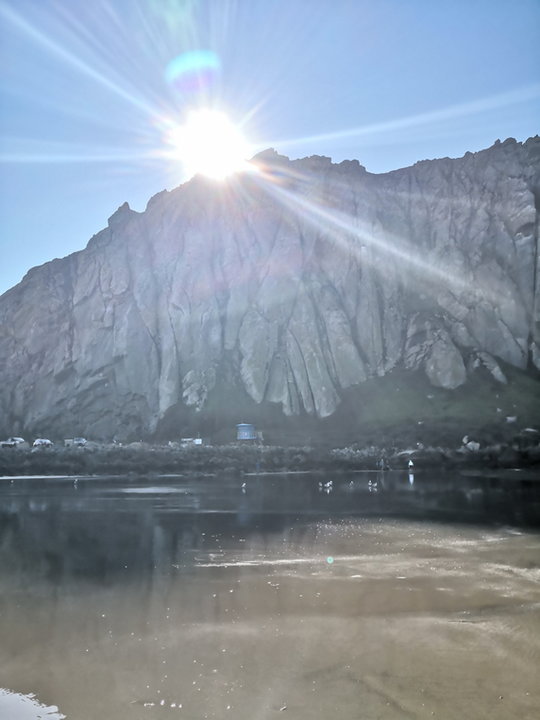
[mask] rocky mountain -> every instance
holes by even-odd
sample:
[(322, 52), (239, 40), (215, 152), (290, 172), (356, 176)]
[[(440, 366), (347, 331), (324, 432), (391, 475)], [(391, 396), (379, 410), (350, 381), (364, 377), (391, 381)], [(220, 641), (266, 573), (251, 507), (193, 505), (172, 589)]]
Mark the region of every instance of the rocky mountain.
[[(369, 174), (356, 160), (339, 163), (318, 156), (291, 161), (270, 149), (253, 158), (255, 170), (220, 184), (197, 176), (177, 189), (155, 195), (141, 214), (123, 204), (83, 251), (30, 270), (22, 282), (0, 297), (0, 432), (113, 438), (176, 436), (193, 430), (209, 435), (240, 421), (308, 423), (313, 432), (367, 383), (408, 372), (447, 394), (468, 384), (479, 369), (503, 389), (510, 367), (532, 372), (540, 368), (540, 328), (538, 222), (540, 207), (540, 137), (519, 144), (513, 138), (462, 158), (418, 162), (414, 166), (381, 175)], [(358, 433), (371, 408), (359, 408), (350, 430)]]

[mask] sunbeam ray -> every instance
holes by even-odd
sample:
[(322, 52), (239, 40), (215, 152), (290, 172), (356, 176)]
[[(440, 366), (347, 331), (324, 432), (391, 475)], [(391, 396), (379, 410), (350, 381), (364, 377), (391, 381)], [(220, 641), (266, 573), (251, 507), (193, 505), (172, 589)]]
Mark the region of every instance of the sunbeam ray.
[(521, 103), (540, 98), (540, 84), (535, 84), (515, 90), (491, 96), (433, 111), (364, 126), (291, 139), (269, 141), (266, 146), (278, 146), (282, 148), (325, 141), (376, 135), (414, 127), (427, 125), (443, 121), (482, 113), (499, 108)]
[(1, 3), (0, 8), (0, 14), (15, 28), (61, 59), (67, 62), (74, 68), (139, 109), (152, 116), (159, 114), (159, 110), (148, 103), (143, 99), (123, 88), (94, 68), (47, 36), (27, 21), (18, 13)]
[[(445, 293), (454, 298), (460, 297), (469, 304), (473, 304), (478, 300), (489, 300), (495, 307), (502, 308), (511, 300), (509, 287), (493, 277), (483, 282), (471, 269), (440, 253), (435, 247), (428, 257), (425, 248), (413, 245), (410, 241), (387, 230), (376, 231), (359, 217), (328, 206), (329, 199), (318, 198), (315, 202), (306, 196), (315, 191), (306, 175), (300, 182), (298, 173), (285, 167), (278, 177), (262, 170), (252, 175), (258, 186), (293, 213), (327, 236), (336, 248), (356, 257), (363, 266), (376, 261), (364, 252), (368, 247), (396, 261), (414, 275), (423, 291), (430, 293), (438, 299)], [(291, 181), (288, 185), (300, 187), (297, 192), (279, 183), (288, 176)], [(457, 204), (459, 200), (448, 201)]]
[(453, 291), (464, 291), (468, 286), (462, 276), (454, 275), (448, 271), (440, 269), (420, 257), (417, 250), (402, 238), (386, 233), (384, 238), (375, 236), (371, 230), (357, 217), (351, 217), (340, 211), (326, 208), (321, 204), (312, 202), (304, 196), (293, 192), (272, 182), (265, 181), (262, 174), (255, 175), (261, 186), (275, 198), (296, 214), (302, 213), (302, 218), (309, 221), (313, 225), (324, 232), (329, 233), (338, 246), (355, 253), (360, 257), (361, 253), (361, 246), (353, 249), (345, 236), (354, 237), (367, 246), (371, 246), (398, 259), (416, 270), (438, 279), (442, 279), (450, 286)]
[(25, 138), (12, 138), (5, 137), (4, 144), (11, 149), (0, 152), (0, 163), (9, 164), (34, 164), (87, 163), (120, 163), (124, 162), (133, 163), (138, 163), (150, 161), (161, 161), (172, 158), (172, 154), (166, 151), (160, 146), (153, 146), (149, 143), (145, 149), (141, 148), (116, 146), (112, 147), (96, 146), (89, 148), (82, 145), (65, 142), (48, 142)]
[(162, 157), (162, 154), (158, 152), (152, 153), (145, 153), (138, 155), (129, 150), (124, 153), (116, 152), (96, 153), (67, 153), (63, 154), (59, 153), (50, 154), (44, 153), (40, 154), (24, 153), (0, 153), (0, 163), (11, 164), (56, 164), (75, 163), (115, 163), (119, 162), (136, 163), (149, 160), (156, 160)]

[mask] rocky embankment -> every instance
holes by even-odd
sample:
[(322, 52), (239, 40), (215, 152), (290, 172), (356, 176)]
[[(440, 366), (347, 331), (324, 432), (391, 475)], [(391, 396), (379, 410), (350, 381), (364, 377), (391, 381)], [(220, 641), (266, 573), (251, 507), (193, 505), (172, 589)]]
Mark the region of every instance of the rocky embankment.
[(187, 446), (172, 443), (166, 446), (132, 443), (125, 446), (91, 443), (86, 447), (36, 449), (22, 448), (0, 450), (0, 476), (43, 475), (133, 475), (152, 476), (164, 474), (183, 475), (202, 475), (254, 473), (263, 474), (305, 472), (330, 474), (364, 470), (396, 470), (409, 471), (409, 462), (414, 472), (427, 468), (481, 468), (485, 469), (538, 467), (540, 463), (540, 433), (526, 433), (516, 436), (512, 442), (481, 446), (477, 442), (469, 441), (458, 448), (418, 447), (403, 449), (377, 446), (336, 448), (284, 447), (246, 444)]

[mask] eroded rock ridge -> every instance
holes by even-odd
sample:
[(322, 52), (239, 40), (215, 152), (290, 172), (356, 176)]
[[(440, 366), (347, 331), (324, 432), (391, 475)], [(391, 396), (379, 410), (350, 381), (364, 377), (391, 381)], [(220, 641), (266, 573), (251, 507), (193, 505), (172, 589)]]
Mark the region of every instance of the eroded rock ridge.
[(323, 418), (332, 414), (349, 388), (398, 368), (423, 369), (432, 385), (452, 389), (463, 384), (472, 368), (481, 364), (500, 382), (506, 381), (499, 360), (521, 368), (540, 367), (540, 331), (538, 227), (540, 204), (540, 138), (521, 143), (509, 140), (463, 158), (422, 161), (411, 167), (380, 175), (370, 174), (354, 160), (335, 164), (322, 156), (293, 161), (267, 150), (254, 160), (257, 170), (220, 185), (197, 177), (177, 189), (154, 196), (143, 213), (134, 212), (125, 203), (82, 251), (31, 270), (21, 283), (0, 297), (0, 407), (3, 431), (69, 432), (71, 427), (90, 436), (151, 436), (172, 408), (180, 415), (204, 408), (210, 394), (224, 382), (258, 403), (276, 403), (285, 415), (305, 413)]

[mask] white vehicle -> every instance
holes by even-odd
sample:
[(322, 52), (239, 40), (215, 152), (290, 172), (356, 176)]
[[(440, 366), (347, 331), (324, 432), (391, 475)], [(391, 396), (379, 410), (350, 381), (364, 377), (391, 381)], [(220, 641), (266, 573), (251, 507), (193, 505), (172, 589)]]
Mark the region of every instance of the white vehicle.
[(34, 440), (33, 447), (51, 447), (53, 446), (53, 442), (48, 439), (44, 438), (38, 438)]
[(6, 440), (2, 441), (0, 441), (0, 447), (15, 447), (20, 444), (25, 442), (26, 441), (22, 438), (18, 437), (11, 437)]
[(73, 444), (77, 446), (83, 446), (87, 444), (87, 440), (83, 437), (75, 437), (73, 440)]

